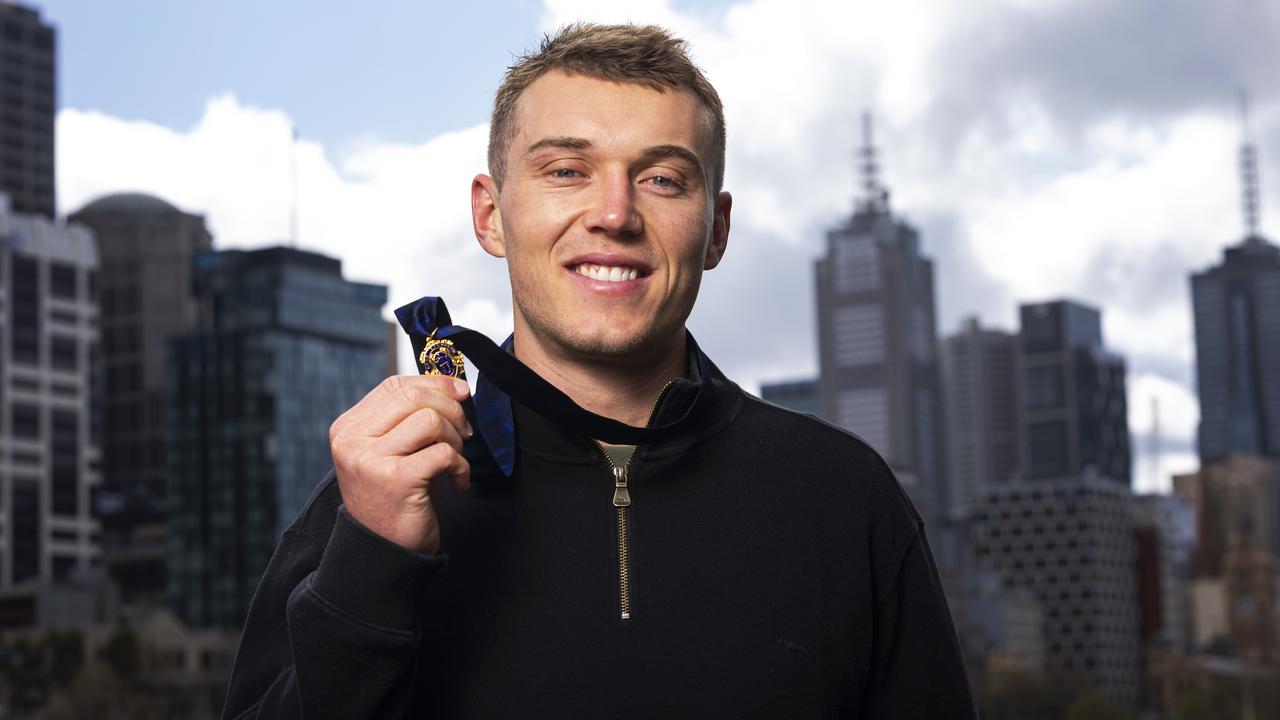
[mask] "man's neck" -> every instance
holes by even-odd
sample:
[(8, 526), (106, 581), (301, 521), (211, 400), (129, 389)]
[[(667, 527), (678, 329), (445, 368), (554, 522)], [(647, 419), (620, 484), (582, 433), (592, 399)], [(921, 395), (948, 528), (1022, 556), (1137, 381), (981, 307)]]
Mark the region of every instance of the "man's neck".
[(637, 427), (646, 426), (661, 391), (673, 379), (684, 376), (687, 365), (687, 346), (683, 334), (673, 343), (670, 351), (662, 353), (649, 363), (622, 362), (583, 356), (534, 339), (531, 330), (516, 330), (514, 351), (517, 358), (584, 408), (594, 413)]

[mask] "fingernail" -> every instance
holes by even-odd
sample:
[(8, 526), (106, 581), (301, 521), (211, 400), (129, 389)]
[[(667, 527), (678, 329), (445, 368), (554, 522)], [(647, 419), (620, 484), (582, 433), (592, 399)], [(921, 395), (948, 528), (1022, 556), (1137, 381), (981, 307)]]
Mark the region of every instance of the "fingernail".
[(468, 421), (464, 421), (465, 427), (465, 435), (467, 439), (471, 438), (474, 434), (472, 427)]
[(458, 392), (464, 394), (469, 393), (469, 385), (465, 380), (454, 378), (455, 387)]

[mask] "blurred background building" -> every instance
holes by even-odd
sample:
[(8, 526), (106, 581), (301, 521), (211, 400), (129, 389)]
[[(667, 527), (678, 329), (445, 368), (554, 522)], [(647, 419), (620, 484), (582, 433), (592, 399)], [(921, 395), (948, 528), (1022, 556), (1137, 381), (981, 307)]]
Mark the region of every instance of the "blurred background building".
[(0, 379), (0, 547), (0, 626), (32, 624), (40, 620), (37, 604), (39, 586), (56, 581), (68, 582), (99, 564), (101, 530), (91, 511), (91, 497), (100, 482), (99, 426), (96, 420), (98, 313), (93, 294), (98, 259), (91, 235), (82, 228), (56, 223), (42, 216), (10, 212), (7, 196), (0, 196)]
[(977, 317), (968, 319), (960, 331), (942, 341), (941, 366), (945, 396), (949, 483), (949, 515), (957, 519), (971, 516), (975, 502), (993, 486), (1009, 482), (1018, 469), (1018, 377), (1015, 371), (1017, 336), (1000, 330), (982, 327)]
[(69, 216), (68, 221), (92, 230), (99, 252), (98, 295), (103, 376), (102, 491), (98, 496), (98, 513), (102, 521), (104, 561), (124, 603), (159, 606), (165, 604), (168, 549), (167, 525), (168, 343), (173, 337), (190, 333), (196, 324), (196, 302), (192, 289), (192, 266), (195, 255), (211, 248), (211, 237), (202, 216), (183, 212), (164, 200), (143, 194), (123, 193), (99, 198)]
[(918, 231), (890, 212), (888, 191), (880, 184), (870, 116), (864, 115), (861, 154), (862, 196), (848, 222), (828, 232), (826, 255), (815, 263), (819, 373), (816, 396), (820, 415), (862, 437), (884, 457), (906, 487), (917, 508), (928, 517), (946, 508), (945, 446), (938, 360), (932, 261), (921, 253)]
[(204, 252), (195, 259), (194, 289), (200, 306), (195, 332), (170, 342), (169, 526), (170, 534), (169, 597), (178, 618), (195, 627), (240, 627), (247, 613), (249, 601), (281, 535), (332, 465), (327, 436), (330, 423), (385, 378), (388, 333), (380, 312), (387, 299), (385, 286), (345, 280), (339, 260), (286, 246), (250, 251)]
[(54, 28), (42, 21), (37, 10), (3, 1), (0, 5), (0, 142), (0, 191), (9, 195), (11, 210), (16, 213), (40, 215), (50, 220), (55, 216), (54, 124), (57, 103), (56, 82), (56, 34)]

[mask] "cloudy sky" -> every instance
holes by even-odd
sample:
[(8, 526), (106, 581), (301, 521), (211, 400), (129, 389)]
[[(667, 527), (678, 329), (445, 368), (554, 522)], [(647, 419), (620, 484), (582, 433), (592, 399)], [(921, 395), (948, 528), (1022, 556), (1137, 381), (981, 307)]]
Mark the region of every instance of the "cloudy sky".
[[(872, 111), (894, 210), (922, 231), (924, 249), (936, 262), (940, 333), (952, 333), (966, 316), (1014, 330), (1017, 303), (1069, 296), (1103, 308), (1107, 344), (1127, 357), (1138, 489), (1167, 488), (1169, 474), (1192, 469), (1197, 416), (1187, 275), (1212, 264), (1243, 233), (1237, 160), (1241, 134), (1236, 92), (1252, 88), (1254, 131), (1262, 152), (1263, 231), (1280, 237), (1280, 61), (1280, 0), (912, 0), (861, 2), (647, 0), (643, 3), (514, 0), (485, 7), (397, 0), (361, 6), (326, 1), (181, 3), (44, 1), (39, 6), (59, 30), (58, 202), (64, 214), (107, 192), (144, 191), (206, 216), (218, 247), (256, 247), (283, 242), (289, 235), (291, 127), (297, 131), (298, 245), (342, 258), (347, 276), (390, 285), (389, 309), (427, 293), (448, 297), (457, 320), (501, 337), (511, 328), (504, 265), (479, 251), (469, 230), (469, 179), (483, 169), (489, 102), (507, 64), (548, 30), (573, 19), (658, 22), (684, 36), (725, 101), (729, 131), (726, 187), (735, 194), (733, 233), (726, 261), (707, 278), (690, 326), (721, 367), (747, 387), (815, 372), (812, 262), (822, 251), (825, 232), (851, 211), (856, 185), (853, 162), (862, 111)], [(1158, 400), (1163, 453), (1157, 465), (1150, 454), (1153, 398)]]

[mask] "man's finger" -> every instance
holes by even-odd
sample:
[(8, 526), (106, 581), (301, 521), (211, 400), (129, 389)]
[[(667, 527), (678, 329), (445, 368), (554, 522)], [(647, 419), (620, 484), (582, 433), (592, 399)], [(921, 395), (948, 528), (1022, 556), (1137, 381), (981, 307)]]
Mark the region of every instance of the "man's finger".
[(397, 458), (397, 470), (405, 476), (421, 479), (429, 483), (443, 475), (447, 475), (456, 489), (463, 490), (470, 486), (470, 465), (458, 451), (446, 443), (436, 443), (414, 453)]
[(381, 436), (418, 408), (438, 405), (427, 401), (436, 392), (455, 402), (456, 410), (438, 407), (465, 434), (465, 418), (458, 403), (468, 397), (470, 392), (464, 380), (442, 376), (391, 376), (340, 417), (331, 429), (331, 439), (349, 430), (358, 428), (361, 434), (367, 436)]
[[(397, 425), (375, 441), (376, 452), (380, 455), (408, 455), (437, 442), (444, 442), (461, 453), (463, 441), (462, 432), (456, 425), (454, 421), (434, 406), (429, 406), (418, 409), (407, 416)], [(457, 403), (443, 398), (441, 402), (450, 404), (457, 408)]]

